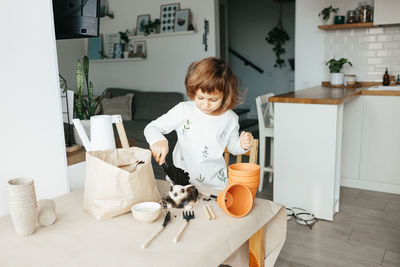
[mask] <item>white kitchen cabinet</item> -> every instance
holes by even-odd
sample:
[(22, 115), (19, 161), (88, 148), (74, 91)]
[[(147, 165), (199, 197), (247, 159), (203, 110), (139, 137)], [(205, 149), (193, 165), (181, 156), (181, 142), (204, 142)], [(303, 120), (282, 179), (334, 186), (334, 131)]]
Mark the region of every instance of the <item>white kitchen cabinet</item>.
[(398, 0), (375, 0), (374, 3), (374, 24), (377, 25), (398, 24), (400, 24), (400, 1)]
[(363, 130), (361, 146), (360, 179), (387, 185), (387, 187), (392, 187), (396, 185), (400, 185), (400, 97), (396, 96), (363, 96), (364, 100), (363, 125)]
[(364, 97), (358, 97), (344, 104), (343, 119), (343, 131), (342, 148), (341, 169), (341, 173), (342, 179), (344, 178), (359, 179), (360, 169), (360, 155), (362, 135), (363, 102)]

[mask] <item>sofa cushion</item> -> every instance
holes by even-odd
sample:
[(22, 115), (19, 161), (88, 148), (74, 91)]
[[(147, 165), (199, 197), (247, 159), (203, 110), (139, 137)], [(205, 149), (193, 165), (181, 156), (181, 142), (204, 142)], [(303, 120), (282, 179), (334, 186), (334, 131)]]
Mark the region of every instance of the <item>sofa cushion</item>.
[(183, 96), (181, 93), (171, 92), (147, 92), (141, 91), (139, 94), (135, 95), (134, 102), (135, 107), (134, 120), (148, 120), (150, 121), (156, 119), (160, 116), (166, 113), (173, 107), (180, 102), (183, 101)]
[(124, 121), (128, 120), (132, 120), (132, 98), (134, 97), (133, 93), (129, 93), (129, 94), (123, 96), (119, 96), (111, 98), (107, 98), (102, 100), (102, 106), (103, 114), (109, 115), (120, 114), (122, 118)]
[(131, 110), (132, 118), (134, 117), (135, 109), (134, 104), (134, 100), (140, 92), (140, 91), (130, 89), (114, 88), (107, 88), (107, 93), (105, 94), (111, 98), (127, 95), (127, 94), (131, 93), (134, 95), (131, 107)]

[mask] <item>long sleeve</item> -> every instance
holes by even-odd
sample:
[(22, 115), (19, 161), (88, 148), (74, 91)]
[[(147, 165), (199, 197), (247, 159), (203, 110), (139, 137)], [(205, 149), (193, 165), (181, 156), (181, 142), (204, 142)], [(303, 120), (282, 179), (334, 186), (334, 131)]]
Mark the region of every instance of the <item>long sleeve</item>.
[(184, 112), (182, 103), (179, 103), (170, 110), (165, 114), (154, 120), (147, 125), (144, 130), (144, 134), (146, 139), (150, 146), (156, 142), (162, 140), (166, 140), (164, 135), (169, 133), (174, 130), (181, 124)]
[(234, 127), (232, 127), (232, 129), (229, 134), (228, 145), (227, 143), (227, 148), (230, 153), (234, 155), (238, 155), (246, 153), (249, 150), (245, 150), (241, 147), (240, 143), (239, 130), (239, 125), (236, 116), (236, 120), (232, 123), (234, 123)]

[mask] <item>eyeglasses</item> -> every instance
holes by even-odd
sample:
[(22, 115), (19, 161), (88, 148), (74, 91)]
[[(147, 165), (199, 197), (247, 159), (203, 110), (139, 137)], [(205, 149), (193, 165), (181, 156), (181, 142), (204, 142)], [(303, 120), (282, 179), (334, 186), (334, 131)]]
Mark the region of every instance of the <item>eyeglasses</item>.
[(286, 212), (287, 216), (286, 215), (287, 220), (290, 220), (293, 216), (296, 220), (296, 222), (302, 225), (306, 225), (311, 229), (314, 224), (319, 221), (312, 213), (305, 210), (301, 208), (295, 207), (291, 208), (286, 208)]

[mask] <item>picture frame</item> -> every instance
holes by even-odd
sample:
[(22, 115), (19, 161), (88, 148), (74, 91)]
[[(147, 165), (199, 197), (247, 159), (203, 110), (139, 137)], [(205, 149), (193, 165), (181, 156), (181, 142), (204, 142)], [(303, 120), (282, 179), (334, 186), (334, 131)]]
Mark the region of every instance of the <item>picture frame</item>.
[(113, 54), (113, 58), (120, 59), (118, 58), (123, 58), (124, 45), (126, 44), (120, 43), (115, 43), (114, 46)]
[(146, 14), (142, 15), (138, 15), (137, 18), (136, 31), (136, 35), (145, 35), (144, 29), (144, 25), (145, 25), (149, 22), (150, 18), (150, 14)]
[(176, 11), (180, 10), (180, 3), (170, 3), (172, 4), (167, 4), (161, 5), (160, 10), (160, 23), (161, 21), (160, 28), (160, 33), (164, 33), (173, 32), (175, 31), (175, 15)]
[(133, 58), (145, 58), (147, 57), (146, 50), (146, 41), (135, 41), (133, 47)]
[(175, 14), (175, 32), (189, 31), (188, 30), (189, 26), (191, 22), (191, 14), (190, 9), (180, 9), (182, 10), (177, 10)]

